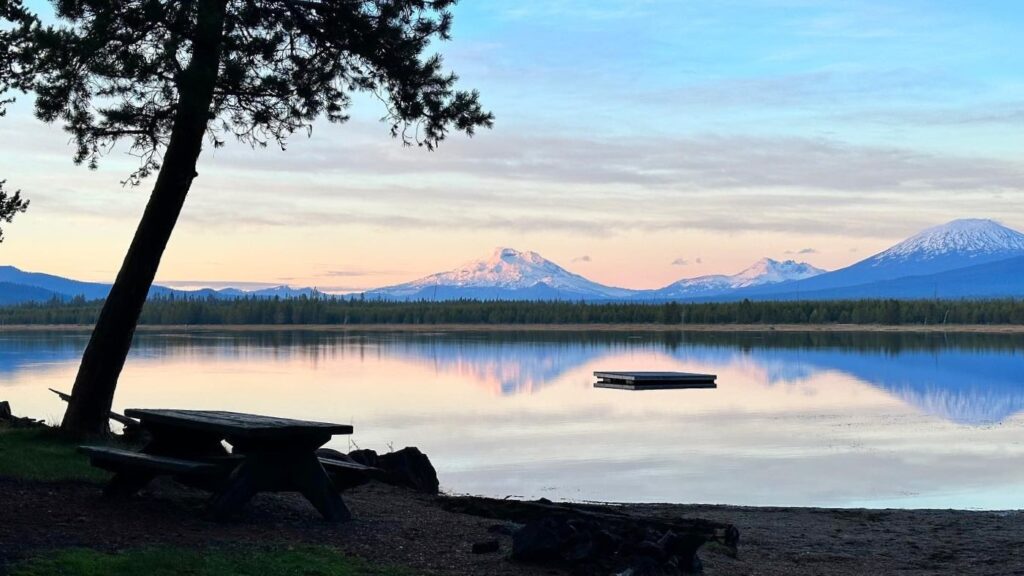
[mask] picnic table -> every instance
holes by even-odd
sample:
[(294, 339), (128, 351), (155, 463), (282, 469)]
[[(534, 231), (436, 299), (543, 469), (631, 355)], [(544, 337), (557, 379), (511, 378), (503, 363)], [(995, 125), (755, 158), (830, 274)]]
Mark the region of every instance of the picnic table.
[[(125, 415), (139, 420), (141, 427), (150, 433), (151, 441), (139, 452), (106, 447), (85, 446), (80, 449), (89, 455), (93, 464), (116, 473), (104, 490), (105, 494), (112, 496), (130, 495), (139, 491), (158, 475), (171, 475), (186, 483), (212, 490), (208, 511), (214, 519), (227, 519), (248, 502), (256, 493), (264, 491), (298, 491), (329, 521), (348, 520), (351, 515), (317, 457), (316, 450), (337, 434), (352, 434), (353, 428), (347, 425), (313, 422), (233, 412), (215, 411), (155, 409), (128, 409)], [(224, 446), (224, 441), (231, 445), (230, 453)]]

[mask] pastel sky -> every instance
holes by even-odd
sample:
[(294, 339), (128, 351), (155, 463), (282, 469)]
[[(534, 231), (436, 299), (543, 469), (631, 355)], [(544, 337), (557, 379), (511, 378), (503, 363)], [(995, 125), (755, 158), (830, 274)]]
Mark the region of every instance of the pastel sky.
[[(455, 10), (454, 41), (439, 47), (465, 87), (478, 88), (497, 125), (472, 139), (456, 136), (431, 153), (392, 141), (376, 104), (360, 98), (347, 125), (316, 124), (310, 139), (298, 134), (286, 150), (253, 150), (237, 144), (202, 154), (198, 177), (162, 264), (157, 282), (175, 285), (311, 285), (334, 291), (351, 291), (409, 280), (490, 254), (496, 245), (532, 250), (601, 283), (634, 288), (659, 287), (684, 276), (736, 272), (762, 256), (801, 259), (828, 269), (850, 264), (928, 226), (963, 217), (990, 217), (1024, 230), (1024, 7), (1018, 1), (811, 0), (463, 0)], [(32, 208), (6, 229), (0, 263), (88, 280), (109, 281), (115, 276), (153, 182), (132, 190), (119, 185), (135, 164), (117, 149), (94, 171), (72, 165), (67, 135), (32, 118), (29, 97), (23, 97), (0, 122), (0, 176), (32, 198)]]

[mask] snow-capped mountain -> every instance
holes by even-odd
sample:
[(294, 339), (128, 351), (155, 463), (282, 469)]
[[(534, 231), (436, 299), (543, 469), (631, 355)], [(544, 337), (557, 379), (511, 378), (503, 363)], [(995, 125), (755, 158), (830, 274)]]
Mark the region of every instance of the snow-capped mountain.
[(868, 259), (871, 266), (880, 267), (894, 264), (903, 265), (908, 263), (929, 262), (939, 261), (949, 257), (955, 258), (958, 263), (968, 259), (972, 265), (1024, 254), (1024, 234), (1006, 227), (992, 220), (982, 219), (961, 219), (927, 229)]
[(789, 260), (782, 262), (769, 258), (763, 258), (735, 275), (709, 275), (682, 279), (661, 289), (646, 293), (645, 296), (655, 298), (675, 298), (702, 297), (725, 293), (742, 288), (787, 282), (809, 278), (825, 273), (826, 271), (806, 263)]
[[(748, 289), (737, 292), (735, 297), (775, 297), (775, 295), (800, 293), (807, 297), (837, 298), (846, 296), (836, 290), (859, 286), (867, 288), (870, 284), (886, 282), (887, 290), (899, 294), (901, 289), (895, 286), (899, 279), (914, 277), (915, 284), (921, 284), (920, 278), (1024, 256), (1024, 234), (987, 219), (961, 219), (927, 229), (879, 253), (845, 268), (796, 282)], [(979, 289), (983, 291), (986, 276), (982, 275), (976, 278)], [(865, 297), (865, 290), (858, 290), (859, 297)]]
[(366, 297), (407, 300), (449, 300), (462, 298), (487, 300), (506, 299), (518, 300), (581, 299), (615, 299), (631, 296), (635, 291), (602, 285), (570, 272), (532, 251), (520, 251), (509, 248), (498, 248), (488, 257), (469, 262), (453, 270), (431, 275), (411, 282), (382, 288), (368, 292)]
[(729, 277), (732, 288), (737, 288), (799, 280), (816, 276), (827, 271), (804, 262), (797, 262), (793, 260), (779, 261), (769, 258), (763, 258), (738, 274)]
[[(459, 268), (406, 283), (365, 292), (366, 297), (393, 300), (451, 300), (455, 299), (508, 300), (666, 301), (670, 300), (727, 301), (746, 298), (764, 300), (867, 298), (973, 298), (1024, 297), (1024, 234), (991, 220), (965, 219), (930, 228), (851, 266), (830, 272), (790, 260), (781, 262), (767, 258), (734, 275), (710, 275), (680, 280), (661, 289), (633, 290), (602, 285), (567, 270), (533, 252), (498, 247), (489, 257), (467, 263)], [(105, 297), (111, 285), (24, 271), (12, 266), (0, 266), (0, 305), (55, 299), (68, 300), (79, 295), (91, 300)], [(281, 286), (248, 292), (232, 288), (185, 291), (154, 285), (149, 295), (214, 299), (322, 297), (316, 289)]]

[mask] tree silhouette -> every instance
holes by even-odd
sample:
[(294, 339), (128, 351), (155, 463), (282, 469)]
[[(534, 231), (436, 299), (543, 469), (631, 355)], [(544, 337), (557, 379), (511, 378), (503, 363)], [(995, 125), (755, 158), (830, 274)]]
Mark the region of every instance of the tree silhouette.
[[(28, 207), (29, 201), (21, 197), (20, 191), (15, 191), (12, 195), (3, 189), (7, 181), (0, 180), (0, 218), (3, 222), (10, 223), (16, 214), (24, 212)], [(0, 228), (0, 242), (4, 240), (3, 230)]]
[(86, 348), (62, 427), (72, 434), (93, 434), (107, 431), (107, 413), (140, 315), (160, 261), (193, 180), (204, 139), (217, 148), (231, 138), (253, 146), (281, 145), (296, 131), (309, 130), (314, 119), (324, 117), (333, 122), (345, 122), (354, 92), (368, 92), (384, 103), (391, 134), (406, 144), (433, 149), (452, 130), (472, 135), (476, 127), (490, 127), (493, 116), (482, 109), (476, 92), (456, 90), (456, 75), (444, 71), (440, 57), (426, 53), (433, 42), (450, 39), (452, 0), (53, 0), (57, 25), (32, 25), (27, 48), (19, 54), (26, 89), (36, 94), (36, 115), (46, 122), (62, 122), (75, 143), (74, 161), (91, 167), (120, 140), (141, 163), (125, 182), (134, 185), (155, 172), (156, 182), (140, 223)]
[[(30, 12), (26, 10), (20, 0), (0, 0), (0, 95), (4, 95), (13, 90), (21, 90), (25, 88), (26, 78), (19, 65), (20, 55), (24, 50), (27, 33), (36, 21)], [(4, 188), (6, 181), (0, 180), (0, 221), (10, 223), (14, 216), (25, 211), (30, 203), (22, 198), (19, 190), (10, 195)], [(6, 114), (6, 105), (11, 102), (12, 98), (2, 98), (0, 102), (0, 118)], [(0, 229), (0, 243), (3, 239), (3, 231)]]

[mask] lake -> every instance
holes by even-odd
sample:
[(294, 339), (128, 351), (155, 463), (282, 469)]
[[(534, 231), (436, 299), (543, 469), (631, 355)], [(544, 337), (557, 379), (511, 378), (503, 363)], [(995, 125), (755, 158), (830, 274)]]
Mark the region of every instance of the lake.
[[(603, 501), (717, 503), (744, 505), (1024, 509), (1024, 335), (843, 333), (472, 332), (405, 333), (281, 331), (140, 333), (121, 378), (114, 408), (161, 407), (233, 410), (353, 424), (356, 434), (331, 443), (337, 449), (371, 448), (382, 452), (415, 444), (433, 459), (444, 490), (495, 496)], [(11, 401), (15, 413), (58, 421), (64, 406), (47, 388), (69, 391), (88, 333), (35, 331), (0, 333), (0, 399)], [(679, 370), (718, 374), (718, 389), (635, 392), (594, 388), (594, 370)]]

